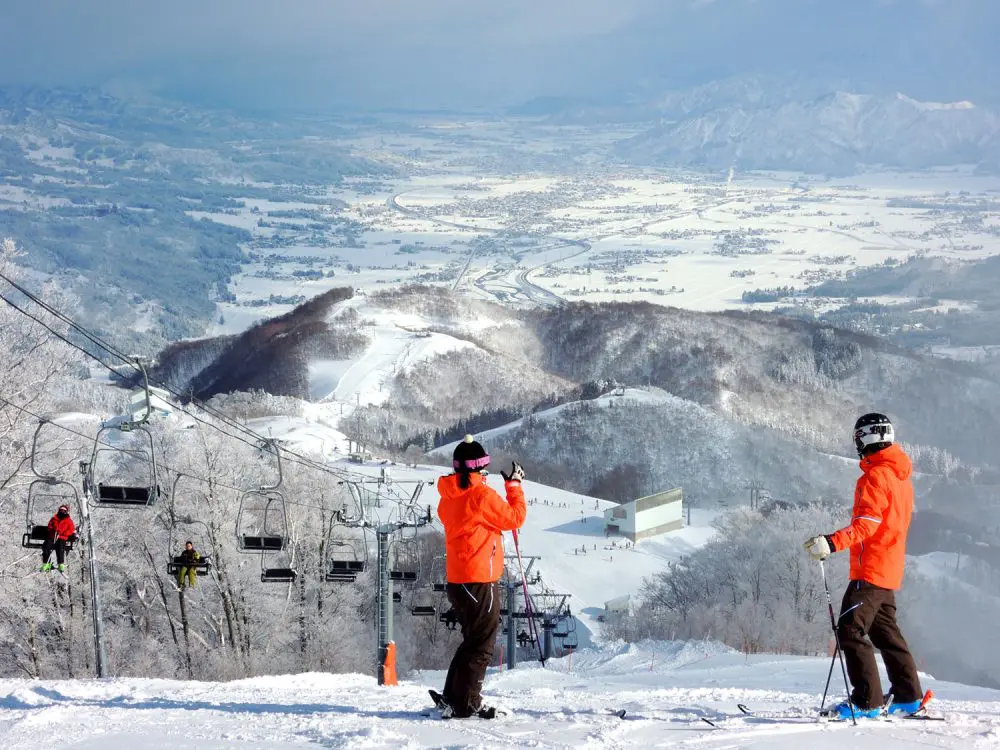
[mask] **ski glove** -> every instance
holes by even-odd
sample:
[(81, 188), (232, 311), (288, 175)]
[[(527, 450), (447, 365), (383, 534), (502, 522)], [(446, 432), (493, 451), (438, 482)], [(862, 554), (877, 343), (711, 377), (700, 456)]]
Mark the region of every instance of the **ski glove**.
[(835, 550), (830, 541), (828, 536), (821, 535), (812, 537), (805, 542), (803, 546), (812, 559), (819, 561), (823, 561)]
[(509, 474), (501, 470), (501, 475), (505, 482), (511, 481), (515, 481), (519, 482), (524, 479), (524, 471), (522, 466), (516, 462), (512, 462), (511, 470)]

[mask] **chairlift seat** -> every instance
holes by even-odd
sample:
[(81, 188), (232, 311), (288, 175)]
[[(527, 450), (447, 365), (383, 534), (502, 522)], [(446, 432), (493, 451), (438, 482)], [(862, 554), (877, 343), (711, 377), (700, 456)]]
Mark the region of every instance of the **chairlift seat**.
[(360, 573), (364, 572), (365, 564), (363, 560), (334, 560), (330, 562), (330, 572)]
[(576, 644), (568, 643), (564, 643), (561, 647), (563, 651), (570, 652), (574, 651), (578, 648)]
[(433, 583), (433, 591), (440, 593), (446, 592), (447, 588), (447, 583)]
[(417, 571), (409, 570), (389, 570), (389, 579), (393, 581), (406, 582), (415, 582), (417, 579)]
[(395, 603), (401, 603), (402, 601), (402, 595), (400, 592), (396, 592), (394, 591), (392, 595), (392, 601)]
[(353, 573), (330, 571), (325, 574), (324, 578), (326, 582), (337, 583), (354, 583), (357, 579), (357, 575)]
[(287, 541), (285, 537), (278, 535), (262, 535), (258, 536), (244, 535), (240, 537), (241, 544), (241, 548), (246, 551), (284, 551)]
[(283, 583), (294, 582), (297, 577), (297, 573), (294, 569), (288, 568), (264, 568), (261, 573), (261, 582), (268, 583)]
[(436, 607), (429, 605), (416, 605), (411, 608), (411, 615), (416, 616), (434, 616), (436, 613)]
[(181, 556), (174, 556), (167, 566), (167, 571), (168, 575), (177, 575), (182, 568), (195, 568), (197, 576), (203, 576), (209, 573), (211, 566), (210, 558), (203, 556), (198, 562), (193, 562), (185, 561)]
[[(47, 526), (33, 525), (30, 531), (25, 533), (22, 537), (22, 547), (29, 549), (42, 549), (48, 536), (48, 530)], [(67, 551), (72, 550), (75, 545), (75, 541), (66, 540), (64, 544)]]
[(342, 583), (351, 583), (356, 581), (359, 574), (365, 571), (365, 563), (361, 560), (334, 560), (330, 562), (330, 568), (325, 575), (325, 582)]
[(157, 493), (157, 487), (138, 487), (98, 484), (97, 488), (96, 501), (100, 504), (126, 506), (147, 506), (151, 504)]

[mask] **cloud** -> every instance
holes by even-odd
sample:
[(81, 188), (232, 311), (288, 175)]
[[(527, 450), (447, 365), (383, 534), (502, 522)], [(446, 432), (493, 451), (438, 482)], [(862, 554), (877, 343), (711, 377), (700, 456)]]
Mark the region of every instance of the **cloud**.
[(956, 97), (995, 87), (998, 56), (989, 33), (1000, 26), (996, 0), (640, 0), (287, 0), (230, 0), (154, 2), (147, 0), (111, 0), (24, 2), (7, 0), (0, 31), (0, 83), (100, 83), (116, 77), (159, 82), (166, 90), (232, 104), (255, 98), (275, 106), (376, 106), (501, 105), (543, 94), (611, 94), (647, 80), (679, 85), (717, 75), (788, 70), (895, 81), (914, 86), (954, 88)]

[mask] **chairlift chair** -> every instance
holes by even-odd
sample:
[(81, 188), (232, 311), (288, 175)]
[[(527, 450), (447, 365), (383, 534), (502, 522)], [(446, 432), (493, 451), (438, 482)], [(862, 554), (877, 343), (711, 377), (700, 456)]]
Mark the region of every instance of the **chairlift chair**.
[[(43, 427), (49, 422), (41, 418), (33, 436), (30, 461), (30, 469), (36, 478), (29, 484), (26, 501), (26, 531), (22, 537), (22, 547), (28, 549), (41, 549), (48, 537), (47, 514), (51, 517), (61, 505), (69, 505), (76, 516), (75, 522), (78, 528), (82, 521), (82, 507), (78, 491), (73, 484), (39, 472), (36, 460), (39, 453), (38, 440)], [(72, 550), (76, 541), (65, 540), (65, 550)]]
[(280, 489), (283, 479), (281, 455), (275, 440), (267, 440), (261, 448), (274, 454), (277, 466), (277, 478), (274, 484), (261, 486), (255, 489), (245, 491), (240, 498), (236, 522), (237, 545), (242, 552), (255, 553), (279, 552), (286, 549), (288, 541), (288, 530), (287, 505), (283, 494)]
[[(188, 517), (178, 517), (172, 514), (168, 538), (168, 549), (171, 556), (168, 561), (166, 569), (169, 576), (177, 576), (182, 568), (195, 569), (197, 576), (205, 576), (211, 571), (211, 556), (203, 553), (196, 544), (195, 549), (199, 551), (200, 559), (195, 562), (186, 561), (181, 555), (174, 553), (193, 536), (198, 536), (187, 532), (180, 534), (180, 528), (190, 526), (207, 526), (204, 522)], [(171, 497), (171, 502), (176, 503), (177, 494), (176, 489), (180, 480), (184, 475), (179, 473), (174, 482)], [(205, 538), (203, 534), (200, 538)]]
[[(63, 504), (69, 505), (76, 514), (76, 523), (80, 524), (81, 508), (79, 496), (75, 486), (67, 482), (51, 478), (38, 478), (30, 483), (27, 496), (26, 531), (22, 537), (22, 547), (29, 549), (41, 549), (48, 537), (47, 519), (42, 523), (38, 523), (46, 511), (51, 515)], [(65, 540), (66, 551), (72, 550), (76, 541)]]
[(415, 539), (400, 539), (393, 544), (393, 562), (388, 572), (389, 579), (395, 582), (408, 583), (414, 583), (418, 580), (420, 570), (419, 547)]
[(446, 557), (442, 556), (437, 556), (432, 560), (430, 575), (432, 590), (439, 593), (445, 593), (447, 589)]
[(415, 600), (411, 607), (410, 612), (412, 616), (435, 616), (437, 613), (437, 608), (433, 603), (433, 591), (428, 588), (423, 591), (415, 593), (414, 598)]
[(331, 535), (327, 540), (327, 555), (325, 581), (336, 583), (353, 583), (367, 568), (367, 542), (363, 539), (335, 538)]
[(261, 574), (260, 579), (262, 583), (291, 583), (296, 581), (297, 577), (297, 571), (289, 567), (266, 567), (266, 555), (262, 553)]
[[(84, 487), (90, 490), (96, 503), (100, 505), (127, 507), (145, 507), (151, 505), (160, 494), (157, 478), (157, 471), (153, 436), (144, 423), (123, 421), (115, 425), (104, 426), (97, 433)], [(121, 474), (106, 475), (104, 465), (110, 461), (109, 454), (115, 454), (120, 462), (130, 457), (130, 470), (141, 464), (146, 465), (141, 477), (134, 471), (127, 472), (128, 476), (123, 478)], [(113, 434), (131, 434), (136, 437), (136, 446), (131, 448), (112, 447), (102, 441), (102, 436)]]
[(237, 540), (240, 551), (252, 553), (279, 552), (286, 549), (288, 541), (288, 530), (287, 510), (284, 496), (276, 489), (263, 489), (246, 491), (241, 497), (237, 517)]

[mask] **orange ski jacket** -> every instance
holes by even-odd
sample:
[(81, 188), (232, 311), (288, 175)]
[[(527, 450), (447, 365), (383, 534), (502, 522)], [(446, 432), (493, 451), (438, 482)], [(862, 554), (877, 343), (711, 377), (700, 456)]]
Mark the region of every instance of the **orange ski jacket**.
[(505, 482), (507, 501), (488, 485), (482, 474), (474, 473), (470, 475), (471, 486), (464, 489), (459, 487), (457, 474), (440, 477), (437, 487), (441, 498), (437, 511), (445, 529), (447, 581), (451, 583), (488, 583), (497, 581), (504, 571), (504, 552), (501, 532), (519, 529), (526, 517), (526, 504), (520, 481)]
[(75, 524), (69, 516), (60, 519), (58, 515), (53, 515), (47, 525), (49, 536), (53, 542), (61, 540), (67, 540), (76, 533)]
[(850, 547), (850, 580), (864, 580), (876, 586), (888, 589), (899, 589), (904, 576), (906, 539), (913, 508), (914, 493), (911, 481), (912, 465), (908, 456), (898, 445), (894, 444), (861, 460), (862, 476), (858, 479), (855, 492), (852, 523), (830, 536), (836, 552)]

